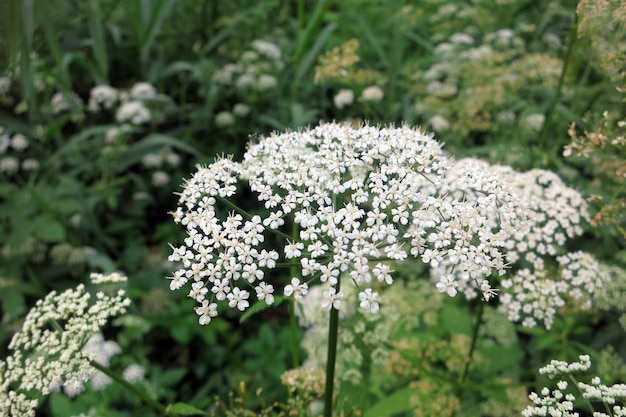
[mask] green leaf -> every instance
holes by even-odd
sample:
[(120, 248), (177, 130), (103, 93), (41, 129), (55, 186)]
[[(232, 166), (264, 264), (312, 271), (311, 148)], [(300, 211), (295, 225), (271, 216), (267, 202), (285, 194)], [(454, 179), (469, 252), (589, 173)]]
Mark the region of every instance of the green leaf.
[(309, 48), (307, 53), (302, 60), (298, 62), (298, 66), (295, 74), (293, 83), (297, 84), (304, 76), (317, 58), (323, 46), (337, 27), (334, 23), (328, 25), (320, 32), (315, 41)]
[(448, 330), (452, 334), (462, 334), (471, 335), (473, 325), (471, 316), (467, 312), (452, 304), (446, 304), (442, 310), (440, 318), (444, 328)]
[(271, 307), (275, 307), (279, 305), (284, 301), (285, 297), (283, 296), (275, 296), (273, 304), (269, 305), (263, 301), (260, 301), (252, 305), (252, 307), (248, 308), (244, 314), (240, 317), (240, 323), (242, 323), (250, 317), (255, 314), (259, 313), (259, 312)]
[(166, 410), (166, 414), (191, 415), (204, 415), (205, 413), (204, 411), (197, 408), (191, 405), (184, 403), (179, 402), (169, 405)]
[(400, 389), (383, 399), (372, 406), (365, 412), (363, 417), (385, 417), (411, 410), (415, 408), (414, 399), (416, 393), (419, 393), (419, 389), (412, 387)]
[(76, 404), (64, 394), (60, 393), (52, 393), (49, 398), (50, 406), (53, 416), (71, 416), (80, 413), (80, 407)]
[(181, 344), (187, 344), (190, 342), (192, 335), (191, 330), (186, 323), (175, 323), (177, 324), (170, 327), (171, 335), (175, 340)]
[(57, 242), (64, 241), (66, 236), (65, 229), (61, 224), (54, 220), (47, 217), (41, 217), (34, 220), (31, 224), (31, 230), (33, 230), (35, 235), (45, 242)]
[(5, 315), (11, 319), (15, 319), (19, 317), (25, 310), (25, 306), (24, 297), (18, 293), (8, 292), (7, 295), (1, 298), (2, 303), (2, 310)]

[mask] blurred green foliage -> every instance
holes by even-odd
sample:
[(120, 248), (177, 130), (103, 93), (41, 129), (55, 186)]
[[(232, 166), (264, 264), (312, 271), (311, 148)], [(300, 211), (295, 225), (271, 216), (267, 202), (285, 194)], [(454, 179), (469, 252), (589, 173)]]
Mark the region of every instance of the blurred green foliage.
[[(624, 196), (624, 179), (598, 169), (607, 159), (565, 159), (561, 153), (570, 140), (567, 130), (572, 121), (581, 130), (594, 130), (604, 110), (624, 121), (624, 96), (615, 90), (624, 74), (603, 71), (596, 58), (597, 33), (577, 33), (576, 1), (502, 0), (425, 0), (418, 3), (400, 0), (181, 1), (169, 0), (7, 0), (0, 2), (0, 296), (1, 307), (0, 352), (5, 353), (9, 339), (32, 303), (53, 289), (64, 289), (84, 280), (87, 272), (123, 270), (129, 277), (129, 293), (134, 301), (132, 313), (115, 322), (108, 331), (125, 351), (112, 366), (135, 362), (146, 368), (146, 389), (165, 402), (183, 401), (215, 412), (213, 396), (225, 398), (243, 381), (250, 387), (261, 387), (267, 404), (287, 396), (279, 378), (290, 364), (286, 309), (266, 310), (241, 323), (233, 315), (201, 328), (190, 312), (192, 302), (168, 290), (166, 277), (170, 272), (167, 244), (184, 238), (167, 216), (174, 209), (179, 185), (196, 164), (210, 162), (218, 154), (242, 155), (249, 140), (276, 129), (296, 128), (326, 120), (424, 125), (457, 156), (476, 156), (520, 169), (545, 168), (558, 172), (571, 187), (609, 199)], [(613, 349), (614, 354), (601, 356), (599, 368), (612, 360), (624, 366), (624, 329), (615, 322), (624, 309), (561, 317), (550, 331), (506, 326), (515, 343), (479, 342), (467, 384), (458, 384), (460, 362), (450, 365), (453, 356), (466, 357), (467, 340), (456, 346), (454, 340), (471, 337), (475, 306), (445, 301), (432, 326), (402, 327), (393, 338), (405, 375), (397, 375), (376, 393), (347, 384), (343, 392), (360, 400), (345, 404), (346, 410), (361, 409), (366, 416), (409, 415), (416, 402), (449, 401), (452, 415), (463, 407), (464, 415), (512, 415), (492, 405), (524, 397), (520, 384), (533, 385), (534, 370), (548, 360)], [(72, 401), (59, 392), (50, 397), (41, 415), (150, 415), (151, 411), (113, 385), (103, 391), (89, 390)], [(617, 223), (589, 230), (571, 249), (583, 248), (620, 269), (626, 265), (622, 218)], [(89, 108), (94, 86), (109, 85), (120, 95), (112, 108)], [(148, 120), (133, 124), (119, 113), (121, 107), (134, 99), (150, 112)], [(148, 83), (156, 94), (139, 100), (131, 96), (137, 83)], [(613, 30), (615, 48), (624, 47), (623, 31)], [(363, 94), (369, 86), (379, 88), (383, 96)], [(494, 378), (511, 382), (509, 387), (490, 384)], [(259, 408), (262, 401), (252, 398), (246, 406)], [(337, 95), (344, 89), (349, 92), (337, 106)]]

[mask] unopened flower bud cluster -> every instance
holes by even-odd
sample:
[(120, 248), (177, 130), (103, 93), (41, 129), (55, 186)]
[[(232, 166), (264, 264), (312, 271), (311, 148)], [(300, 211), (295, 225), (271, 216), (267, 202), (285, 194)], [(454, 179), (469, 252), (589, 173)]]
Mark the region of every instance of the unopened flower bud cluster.
[[(169, 260), (182, 265), (171, 277), (170, 288), (174, 290), (190, 284), (189, 296), (198, 301), (197, 314), (204, 325), (216, 316), (219, 301), (243, 312), (250, 304), (251, 294), (271, 305), (275, 288), (265, 281), (267, 271), (275, 268), (279, 260), (297, 264), (302, 273), (292, 277), (281, 292), (298, 300), (305, 295), (311, 282), (329, 283), (322, 307), (340, 309), (343, 292), (337, 287), (343, 273), (358, 287), (361, 308), (374, 312), (378, 310), (378, 296), (373, 283), (392, 284), (393, 267), (383, 260), (400, 261), (412, 256), (436, 268), (445, 259), (459, 272), (458, 279), (473, 281), (493, 273), (503, 274), (506, 264), (500, 248), (515, 229), (522, 210), (511, 193), (496, 177), (478, 172), (469, 172), (457, 179), (460, 189), (479, 187), (484, 196), (479, 201), (450, 196), (445, 176), (453, 164), (431, 136), (409, 127), (387, 128), (330, 123), (302, 131), (273, 134), (249, 145), (242, 164), (223, 157), (210, 166), (201, 167), (185, 185), (173, 220), (186, 228), (188, 235), (183, 244), (174, 248)], [(250, 188), (268, 211), (263, 215), (249, 215), (228, 203), (237, 192), (238, 179), (247, 180)], [(263, 246), (269, 232), (285, 238), (281, 253)], [(285, 229), (287, 225), (298, 228), (295, 236)], [(478, 284), (480, 292), (492, 291)], [(483, 184), (476, 179), (487, 177)]]
[[(0, 361), (0, 415), (13, 416), (13, 415), (34, 416), (40, 395), (47, 395), (56, 387), (63, 385), (69, 390), (79, 390), (84, 380), (88, 379), (94, 372), (89, 362), (96, 359), (94, 352), (83, 348), (89, 339), (100, 331), (110, 318), (124, 313), (130, 302), (122, 289), (111, 296), (99, 291), (93, 297), (82, 284), (74, 289), (69, 289), (61, 293), (52, 292), (43, 299), (38, 301), (26, 317), (21, 330), (14, 335), (9, 345), (12, 354), (4, 361)], [(105, 277), (97, 275), (96, 280), (101, 283), (108, 282)], [(121, 282), (119, 274), (113, 274), (113, 282)], [(32, 397), (35, 392), (37, 397)]]

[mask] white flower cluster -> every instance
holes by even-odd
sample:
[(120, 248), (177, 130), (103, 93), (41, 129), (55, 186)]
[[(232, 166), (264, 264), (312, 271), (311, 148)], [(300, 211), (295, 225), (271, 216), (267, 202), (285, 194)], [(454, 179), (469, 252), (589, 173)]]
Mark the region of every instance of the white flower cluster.
[(54, 114), (58, 114), (64, 112), (76, 109), (81, 110), (83, 106), (83, 102), (81, 98), (76, 94), (72, 92), (57, 92), (51, 97), (50, 105)]
[(262, 40), (254, 40), (246, 51), (243, 52), (237, 63), (231, 63), (227, 64), (213, 73), (212, 80), (219, 85), (229, 86), (233, 85), (241, 92), (246, 92), (251, 89), (261, 91), (272, 89), (277, 86), (277, 80), (274, 74), (281, 69), (284, 65), (281, 58), (281, 51), (276, 45), (270, 42)]
[[(546, 328), (550, 328), (557, 310), (571, 300), (581, 309), (591, 308), (590, 296), (610, 278), (609, 274), (599, 268), (599, 263), (592, 255), (581, 252), (566, 253), (564, 246), (567, 240), (583, 234), (582, 223), (588, 220), (587, 203), (579, 192), (566, 186), (556, 174), (538, 168), (521, 174), (506, 166), (490, 166), (485, 162), (469, 158), (458, 161), (450, 175), (450, 188), (453, 195), (458, 190), (466, 192), (452, 180), (468, 171), (489, 171), (501, 178), (514, 189), (525, 209), (524, 227), (520, 227), (505, 241), (506, 261), (515, 271), (502, 280), (499, 308), (513, 321), (521, 321), (524, 326), (531, 327), (541, 321)], [(469, 299), (477, 296), (475, 288), (461, 281), (462, 286), (453, 290), (462, 291)], [(480, 195), (465, 194), (469, 197), (480, 198)]]
[(0, 174), (5, 174), (10, 175), (14, 174), (20, 170), (26, 171), (30, 171), (38, 169), (40, 165), (39, 161), (33, 158), (23, 157), (30, 145), (30, 140), (24, 135), (20, 133), (11, 134), (11, 132), (0, 125)]
[(138, 82), (133, 85), (129, 91), (119, 90), (108, 85), (100, 85), (96, 86), (91, 89), (88, 104), (88, 108), (91, 112), (96, 113), (104, 110), (109, 111), (115, 111), (115, 118), (118, 123), (127, 123), (133, 125), (141, 125), (150, 122), (154, 118), (151, 110), (146, 106), (146, 102), (156, 99), (158, 95), (155, 87), (146, 82)]
[[(542, 388), (540, 395), (534, 392), (530, 394), (529, 398), (533, 404), (522, 411), (522, 416), (527, 417), (541, 416), (580, 417), (579, 413), (573, 410), (576, 397), (571, 393), (565, 392), (569, 384), (565, 381), (561, 380), (557, 382), (557, 389)], [(591, 410), (593, 417), (626, 417), (626, 384), (620, 383), (609, 386), (603, 385), (599, 377), (593, 377), (590, 384), (582, 382), (576, 382), (576, 386), (591, 408), (591, 401), (602, 403), (606, 412)], [(578, 362), (570, 363), (555, 360), (538, 371), (542, 374), (546, 374), (551, 378), (561, 375), (569, 376), (573, 373), (587, 371), (592, 364), (588, 355), (581, 355)]]
[(38, 301), (26, 317), (21, 330), (14, 335), (9, 345), (12, 354), (4, 361), (0, 361), (0, 416), (34, 416), (38, 395), (48, 395), (53, 388), (63, 384), (67, 387), (79, 387), (85, 379), (91, 375), (92, 369), (90, 362), (96, 356), (82, 349), (93, 334), (98, 334), (109, 318), (124, 313), (130, 302), (122, 289), (113, 295), (108, 295), (103, 292), (96, 293), (94, 298), (81, 283), (76, 289), (69, 289), (61, 293), (52, 292), (43, 299)]
[(570, 374), (576, 372), (581, 372), (585, 371), (589, 369), (591, 365), (591, 361), (589, 355), (579, 355), (579, 361), (570, 363), (563, 361), (556, 360), (552, 360), (549, 364), (539, 369), (539, 373), (543, 375), (547, 375), (549, 378), (553, 378), (559, 375), (565, 375)]
[[(274, 134), (250, 145), (241, 164), (223, 158), (209, 166), (201, 167), (185, 185), (173, 219), (186, 227), (188, 235), (183, 245), (174, 248), (169, 260), (183, 264), (171, 277), (171, 290), (178, 289), (191, 280), (190, 296), (201, 304), (195, 309), (204, 325), (217, 315), (217, 302), (227, 300), (230, 307), (244, 311), (249, 305), (250, 289), (270, 305), (274, 287), (264, 282), (265, 270), (274, 268), (280, 256), (277, 251), (264, 249), (265, 233), (272, 232), (286, 238), (282, 254), (287, 263), (297, 263), (301, 270), (282, 291), (298, 300), (307, 292), (309, 283), (314, 280), (330, 283), (322, 304), (326, 308), (339, 308), (344, 293), (338, 289), (341, 273), (346, 273), (360, 291), (361, 307), (371, 311), (379, 310), (373, 283), (391, 284), (393, 271), (387, 261), (402, 261), (411, 255), (436, 268), (444, 259), (459, 272), (459, 279), (475, 281), (494, 272), (504, 274), (505, 262), (499, 248), (514, 231), (521, 210), (513, 197), (496, 177), (476, 171), (456, 179), (462, 188), (484, 193), (484, 198), (471, 200), (449, 196), (445, 175), (452, 163), (432, 136), (408, 127), (384, 128), (330, 123), (304, 131)], [(239, 211), (225, 213), (224, 207), (234, 207), (228, 199), (236, 194), (238, 178), (245, 179), (268, 211), (263, 217)], [(296, 227), (295, 234), (282, 232), (286, 226)], [(493, 290), (480, 284), (479, 289), (489, 295)]]
[[(65, 383), (61, 380), (54, 381), (50, 387), (50, 391), (59, 391), (62, 389), (68, 397), (73, 398), (85, 391), (85, 384), (88, 380), (95, 391), (105, 388), (112, 381), (110, 377), (98, 370), (92, 368), (87, 370), (86, 375), (82, 378), (69, 384)], [(102, 333), (97, 333), (89, 338), (82, 350), (84, 355), (99, 364), (105, 366), (109, 366), (112, 357), (121, 353), (121, 349), (118, 344), (113, 341), (108, 340), (104, 340)]]

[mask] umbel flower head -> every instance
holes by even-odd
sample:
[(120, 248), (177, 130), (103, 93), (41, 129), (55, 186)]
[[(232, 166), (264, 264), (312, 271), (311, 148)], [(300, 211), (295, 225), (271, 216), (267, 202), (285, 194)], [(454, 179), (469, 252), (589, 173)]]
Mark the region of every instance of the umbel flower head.
[[(94, 297), (82, 284), (74, 289), (69, 289), (61, 293), (53, 291), (35, 305), (29, 312), (20, 331), (14, 335), (9, 345), (12, 354), (4, 361), (0, 361), (0, 416), (34, 416), (39, 398), (62, 384), (68, 387), (80, 387), (83, 381), (94, 373), (90, 361), (96, 359), (94, 353), (82, 348), (94, 334), (98, 334), (109, 318), (124, 313), (130, 302), (122, 289), (111, 295), (101, 291), (97, 292)], [(120, 274), (103, 275), (99, 274), (92, 274), (92, 282), (96, 282), (100, 285), (108, 282), (116, 283), (124, 280)]]
[[(589, 309), (591, 305), (591, 295), (611, 278), (609, 274), (600, 268), (598, 261), (590, 254), (581, 252), (568, 253), (565, 247), (567, 240), (579, 236), (583, 233), (582, 223), (589, 220), (586, 201), (579, 192), (569, 187), (554, 173), (540, 169), (536, 169), (523, 173), (517, 172), (506, 166), (489, 166), (486, 162), (469, 158), (458, 161), (448, 176), (451, 194), (463, 193), (466, 198), (482, 198), (481, 194), (468, 193), (456, 179), (465, 177), (466, 172), (489, 171), (506, 181), (513, 188), (526, 208), (524, 225), (506, 240), (506, 260), (513, 269), (502, 281), (499, 308), (513, 321), (520, 321), (524, 326), (531, 327), (541, 323), (547, 328), (551, 328), (556, 312), (567, 304), (573, 304), (582, 309)], [(476, 288), (462, 281), (457, 290), (469, 298), (477, 297)], [(444, 262), (438, 272), (441, 277), (451, 273), (455, 267)]]
[[(251, 294), (271, 305), (275, 288), (266, 281), (268, 270), (274, 269), (281, 258), (288, 264), (297, 264), (300, 270), (281, 291), (299, 301), (312, 282), (328, 282), (321, 306), (327, 309), (340, 309), (343, 294), (338, 285), (344, 276), (358, 287), (361, 308), (376, 312), (379, 306), (376, 285), (393, 283), (392, 269), (386, 261), (401, 261), (411, 256), (435, 267), (446, 258), (459, 275), (446, 277), (445, 286), (455, 288), (457, 278), (470, 282), (485, 294), (494, 292), (483, 280), (494, 272), (504, 274), (505, 260), (499, 249), (515, 230), (517, 220), (524, 213), (508, 189), (496, 176), (482, 171), (468, 172), (456, 180), (464, 189), (482, 194), (482, 198), (471, 200), (449, 194), (445, 176), (452, 163), (431, 135), (406, 126), (384, 128), (365, 125), (356, 128), (347, 124), (327, 123), (307, 130), (276, 133), (250, 144), (241, 164), (225, 157), (208, 166), (198, 166), (197, 171), (184, 185), (174, 217), (175, 222), (185, 226), (188, 235), (181, 246), (174, 247), (169, 260), (182, 264), (169, 280), (173, 291), (190, 283), (189, 296), (199, 302), (196, 311), (204, 325), (218, 314), (218, 303), (243, 311), (249, 307)], [(236, 193), (243, 179), (266, 210), (262, 215), (249, 215), (229, 201)], [(264, 247), (268, 232), (284, 239), (279, 250)]]
[[(570, 363), (562, 361), (553, 360), (547, 365), (539, 369), (539, 373), (547, 375), (551, 379), (558, 377), (566, 377), (575, 383), (575, 387), (585, 401), (594, 417), (615, 417), (626, 416), (626, 384), (620, 383), (609, 386), (603, 384), (600, 378), (594, 375), (589, 384), (577, 381), (571, 374), (587, 371), (591, 366), (591, 361), (589, 355), (579, 355), (579, 361)], [(522, 417), (550, 416), (579, 417), (580, 413), (573, 407), (577, 399), (574, 393), (575, 391), (566, 380), (559, 380), (556, 384), (556, 388), (551, 390), (547, 387), (542, 388), (539, 393), (533, 392), (529, 395), (532, 405), (527, 406), (521, 413)], [(597, 410), (593, 407), (598, 403)]]

